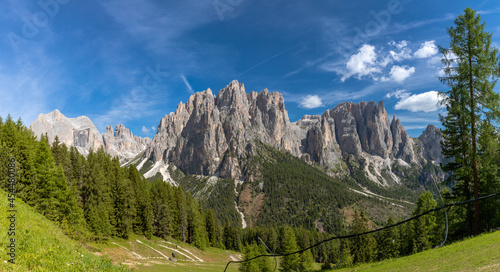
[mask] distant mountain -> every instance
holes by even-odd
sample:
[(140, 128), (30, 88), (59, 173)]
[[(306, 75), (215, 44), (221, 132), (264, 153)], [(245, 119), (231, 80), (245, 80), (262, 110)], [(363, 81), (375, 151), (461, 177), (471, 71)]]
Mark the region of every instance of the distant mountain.
[(146, 148), (151, 139), (135, 136), (126, 128), (121, 124), (117, 125), (114, 132), (112, 127), (108, 126), (105, 133), (101, 135), (91, 120), (87, 116), (82, 116), (75, 118), (67, 118), (57, 109), (47, 114), (40, 114), (34, 122), (29, 126), (37, 137), (47, 134), (49, 143), (53, 142), (57, 135), (59, 141), (69, 147), (75, 147), (82, 155), (87, 155), (90, 150), (97, 151), (100, 147), (104, 148), (105, 152), (113, 156), (118, 156), (121, 162), (126, 162), (135, 157)]

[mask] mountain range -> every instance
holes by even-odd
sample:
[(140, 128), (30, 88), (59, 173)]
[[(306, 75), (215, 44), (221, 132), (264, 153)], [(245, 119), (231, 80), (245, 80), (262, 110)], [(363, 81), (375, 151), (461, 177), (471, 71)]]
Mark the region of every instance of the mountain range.
[(171, 112), (160, 120), (156, 134), (152, 139), (135, 136), (120, 123), (114, 131), (110, 125), (101, 135), (88, 117), (67, 118), (57, 110), (47, 114), (40, 114), (30, 127), (36, 135), (47, 134), (50, 143), (58, 136), (60, 142), (76, 147), (82, 154), (87, 154), (89, 149), (96, 150), (101, 147), (112, 156), (118, 156), (124, 165), (133, 164), (149, 179), (158, 178), (174, 184), (181, 184), (178, 173), (199, 177), (198, 183), (205, 184), (192, 192), (207, 197), (207, 185), (221, 180), (234, 180), (235, 209), (243, 217), (255, 217), (246, 206), (246, 211), (240, 211), (240, 207), (245, 206), (243, 198), (238, 197), (249, 187), (241, 186), (248, 182), (259, 182), (259, 186), (249, 188), (252, 196), (247, 206), (255, 201), (255, 192), (264, 187), (263, 166), (256, 157), (262, 157), (262, 145), (298, 158), (334, 178), (351, 177), (358, 188), (357, 192), (366, 194), (405, 197), (384, 192), (395, 187), (415, 187), (408, 182), (411, 177), (423, 185), (433, 178), (443, 179), (444, 175), (442, 171), (425, 172), (429, 165), (436, 166), (443, 160), (440, 145), (442, 138), (441, 130), (430, 124), (419, 138), (411, 138), (395, 115), (390, 120), (382, 101), (376, 102), (342, 103), (320, 115), (306, 115), (296, 122), (290, 122), (282, 94), (265, 89), (259, 93), (254, 91), (247, 92), (244, 85), (235, 80), (214, 95), (210, 89), (192, 94), (186, 103), (180, 102), (175, 112)]

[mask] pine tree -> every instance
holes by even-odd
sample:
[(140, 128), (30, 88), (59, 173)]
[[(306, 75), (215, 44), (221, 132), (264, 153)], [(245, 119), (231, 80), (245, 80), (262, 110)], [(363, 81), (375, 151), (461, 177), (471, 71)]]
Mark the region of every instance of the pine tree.
[[(436, 218), (435, 214), (431, 213), (420, 217), (414, 220), (414, 232), (416, 251), (419, 252), (428, 249), (430, 249), (436, 240), (436, 235), (434, 232), (436, 228)], [(418, 215), (423, 213), (436, 207), (436, 203), (432, 195), (429, 191), (424, 191), (426, 192), (422, 193), (417, 202), (417, 208), (414, 210), (413, 215)]]
[(212, 209), (208, 209), (206, 212), (206, 228), (209, 244), (213, 247), (217, 247), (217, 227), (214, 213)]
[(134, 193), (136, 210), (136, 218), (134, 221), (134, 232), (139, 234), (143, 234), (149, 239), (153, 236), (153, 222), (154, 218), (152, 209), (150, 193), (150, 182), (143, 177), (142, 176), (134, 165), (129, 165), (129, 178), (131, 182), (134, 189)]
[(127, 239), (132, 229), (132, 224), (135, 217), (135, 204), (131, 187), (132, 187), (128, 179), (126, 179), (125, 174), (120, 166), (120, 162), (116, 156), (112, 161), (110, 176), (111, 196), (113, 208), (114, 228), (114, 235)]
[(175, 229), (174, 233), (176, 237), (176, 239), (183, 240), (181, 241), (186, 242), (187, 238), (187, 214), (186, 199), (184, 194), (181, 188), (176, 186), (174, 194), (174, 198), (176, 202), (176, 210), (175, 225)]
[[(256, 259), (249, 262), (245, 262), (240, 265), (239, 271), (246, 272), (255, 272), (253, 271), (269, 272), (273, 271), (274, 265), (272, 259), (265, 257), (260, 258)], [(245, 246), (243, 249), (244, 260), (248, 260), (254, 257), (261, 255), (267, 255), (267, 253), (264, 245), (259, 245), (254, 241), (249, 245)]]
[[(353, 256), (353, 263), (357, 263), (370, 262), (374, 254), (375, 242), (374, 238), (369, 235), (361, 235), (351, 239), (351, 252)], [(350, 234), (357, 234), (369, 231), (368, 221), (363, 210), (359, 212), (355, 211), (352, 229)]]
[[(486, 120), (479, 125), (478, 152), (478, 161), (480, 166), (479, 171), (479, 190), (484, 194), (492, 194), (500, 191), (500, 175), (499, 171), (500, 167), (500, 147), (499, 136), (494, 127), (489, 120)], [(490, 230), (499, 226), (500, 224), (500, 200), (494, 198), (482, 201), (481, 218), (482, 219), (481, 224), (485, 230)]]
[[(375, 238), (377, 243), (377, 260), (383, 260), (397, 257), (399, 253), (399, 240), (397, 231), (395, 228), (391, 228), (377, 233)], [(395, 222), (391, 214), (387, 222), (387, 226), (393, 225)]]
[(170, 189), (170, 185), (161, 180), (156, 179), (153, 183), (151, 187), (151, 193), (152, 207), (154, 219), (153, 224), (154, 232), (155, 236), (159, 237), (164, 238), (171, 235), (171, 231), (172, 217), (171, 212), (169, 208)]
[[(280, 228), (280, 238), (281, 240), (280, 253), (283, 254), (291, 253), (299, 250), (296, 240), (295, 234), (292, 228), (288, 226), (283, 226), (285, 227)], [(294, 254), (286, 256), (281, 258), (280, 267), (280, 271), (300, 271), (300, 259), (299, 254)]]
[[(456, 176), (458, 181), (464, 180), (465, 193), (469, 194), (469, 179), (463, 180), (466, 167), (470, 166), (472, 170), (472, 177), (474, 188), (474, 197), (479, 198), (479, 174), (477, 138), (478, 138), (477, 126), (486, 118), (498, 121), (500, 96), (494, 90), (496, 82), (495, 78), (499, 75), (500, 63), (497, 49), (491, 46), (492, 35), (484, 30), (486, 24), (481, 22), (481, 18), (472, 8), (466, 8), (463, 15), (459, 15), (455, 21), (455, 26), (447, 29), (451, 40), (449, 49), (439, 48), (445, 57), (444, 63), (449, 66), (445, 69), (446, 77), (439, 78), (452, 89), (444, 93), (448, 111), (452, 118), (442, 118), (448, 140), (458, 140), (449, 135), (454, 132), (458, 132), (457, 136), (463, 138), (459, 141), (448, 143), (448, 147), (460, 150), (451, 154), (444, 153), (446, 157), (455, 159), (455, 164), (460, 163), (460, 167), (452, 168), (452, 176)], [(479, 201), (475, 201), (475, 230), (477, 235), (480, 231), (480, 218)], [(470, 146), (465, 140), (467, 135), (471, 141)], [(450, 55), (455, 56), (450, 59)]]

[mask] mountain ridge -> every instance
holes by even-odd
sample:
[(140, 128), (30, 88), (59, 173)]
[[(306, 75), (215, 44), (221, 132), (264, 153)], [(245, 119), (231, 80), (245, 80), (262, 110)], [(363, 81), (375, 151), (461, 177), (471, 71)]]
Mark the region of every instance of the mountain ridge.
[[(118, 149), (123, 158), (127, 153), (126, 164), (133, 164), (149, 180), (160, 179), (189, 191), (195, 196), (204, 198), (207, 207), (224, 206), (221, 211), (231, 210), (233, 215), (241, 216), (241, 222), (248, 220), (249, 226), (268, 220), (260, 211), (280, 200), (269, 194), (277, 191), (275, 182), (288, 186), (281, 178), (290, 174), (283, 172), (283, 176), (276, 176), (272, 169), (277, 166), (282, 171), (296, 171), (281, 163), (287, 160), (302, 169), (320, 177), (315, 171), (321, 171), (342, 184), (344, 193), (348, 191), (397, 205), (398, 201), (415, 200), (415, 196), (433, 179), (441, 180), (445, 177), (438, 164), (442, 159), (440, 147), (442, 136), (439, 129), (431, 125), (416, 139), (410, 137), (395, 114), (390, 120), (383, 102), (345, 102), (325, 111), (322, 115), (306, 115), (295, 122), (290, 122), (282, 94), (265, 89), (260, 92), (252, 91), (247, 93), (244, 84), (234, 80), (214, 95), (211, 89), (195, 93), (184, 103), (180, 101), (175, 112), (171, 112), (160, 120), (156, 134), (152, 139), (136, 137), (122, 125), (118, 125), (114, 132), (109, 125), (103, 134), (95, 134), (96, 129), (88, 118), (79, 118), (84, 125), (79, 124), (75, 125), (55, 113), (56, 118), (34, 122), (30, 127), (35, 130), (41, 127), (55, 134), (70, 128), (74, 143), (81, 144), (83, 138), (86, 147), (92, 147), (92, 139), (100, 135), (106, 152), (114, 157)], [(297, 205), (319, 205), (300, 198), (292, 201)], [(321, 176), (324, 189), (329, 191), (328, 179)], [(309, 215), (314, 222), (317, 211), (313, 209)], [(292, 160), (286, 156), (298, 157), (304, 164)], [(282, 197), (298, 197), (293, 191)], [(64, 126), (56, 127), (54, 119), (59, 120)], [(299, 171), (290, 179), (295, 179), (303, 174)], [(296, 179), (293, 186), (303, 186)], [(315, 185), (309, 178), (307, 187)], [(307, 163), (316, 170), (306, 168)], [(40, 135), (43, 131), (34, 133)]]
[(69, 147), (75, 147), (82, 155), (88, 155), (89, 150), (96, 151), (100, 148), (104, 148), (105, 152), (113, 156), (117, 156), (123, 164), (128, 161), (144, 150), (151, 139), (134, 136), (131, 131), (122, 124), (118, 124), (113, 131), (112, 126), (107, 126), (106, 131), (101, 135), (89, 117), (83, 116), (72, 118), (67, 118), (57, 109), (47, 114), (40, 114), (35, 121), (31, 123), (30, 128), (38, 138), (43, 135), (47, 135), (49, 143), (53, 143), (57, 135), (60, 142)]

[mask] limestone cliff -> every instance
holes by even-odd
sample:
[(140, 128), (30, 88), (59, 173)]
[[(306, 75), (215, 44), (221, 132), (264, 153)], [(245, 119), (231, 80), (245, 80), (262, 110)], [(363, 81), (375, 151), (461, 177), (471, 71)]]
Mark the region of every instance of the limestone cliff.
[(59, 141), (69, 147), (76, 147), (79, 152), (86, 156), (90, 150), (96, 151), (102, 147), (106, 152), (112, 156), (118, 156), (121, 162), (126, 162), (133, 158), (145, 149), (147, 145), (152, 139), (134, 136), (130, 131), (121, 124), (117, 125), (114, 133), (111, 126), (108, 126), (105, 133), (101, 135), (91, 120), (87, 116), (82, 116), (75, 118), (67, 118), (57, 109), (52, 112), (47, 114), (40, 114), (34, 122), (30, 125), (30, 129), (34, 132), (35, 136), (39, 137), (46, 134), (48, 136), (49, 144), (53, 142), (57, 135)]

